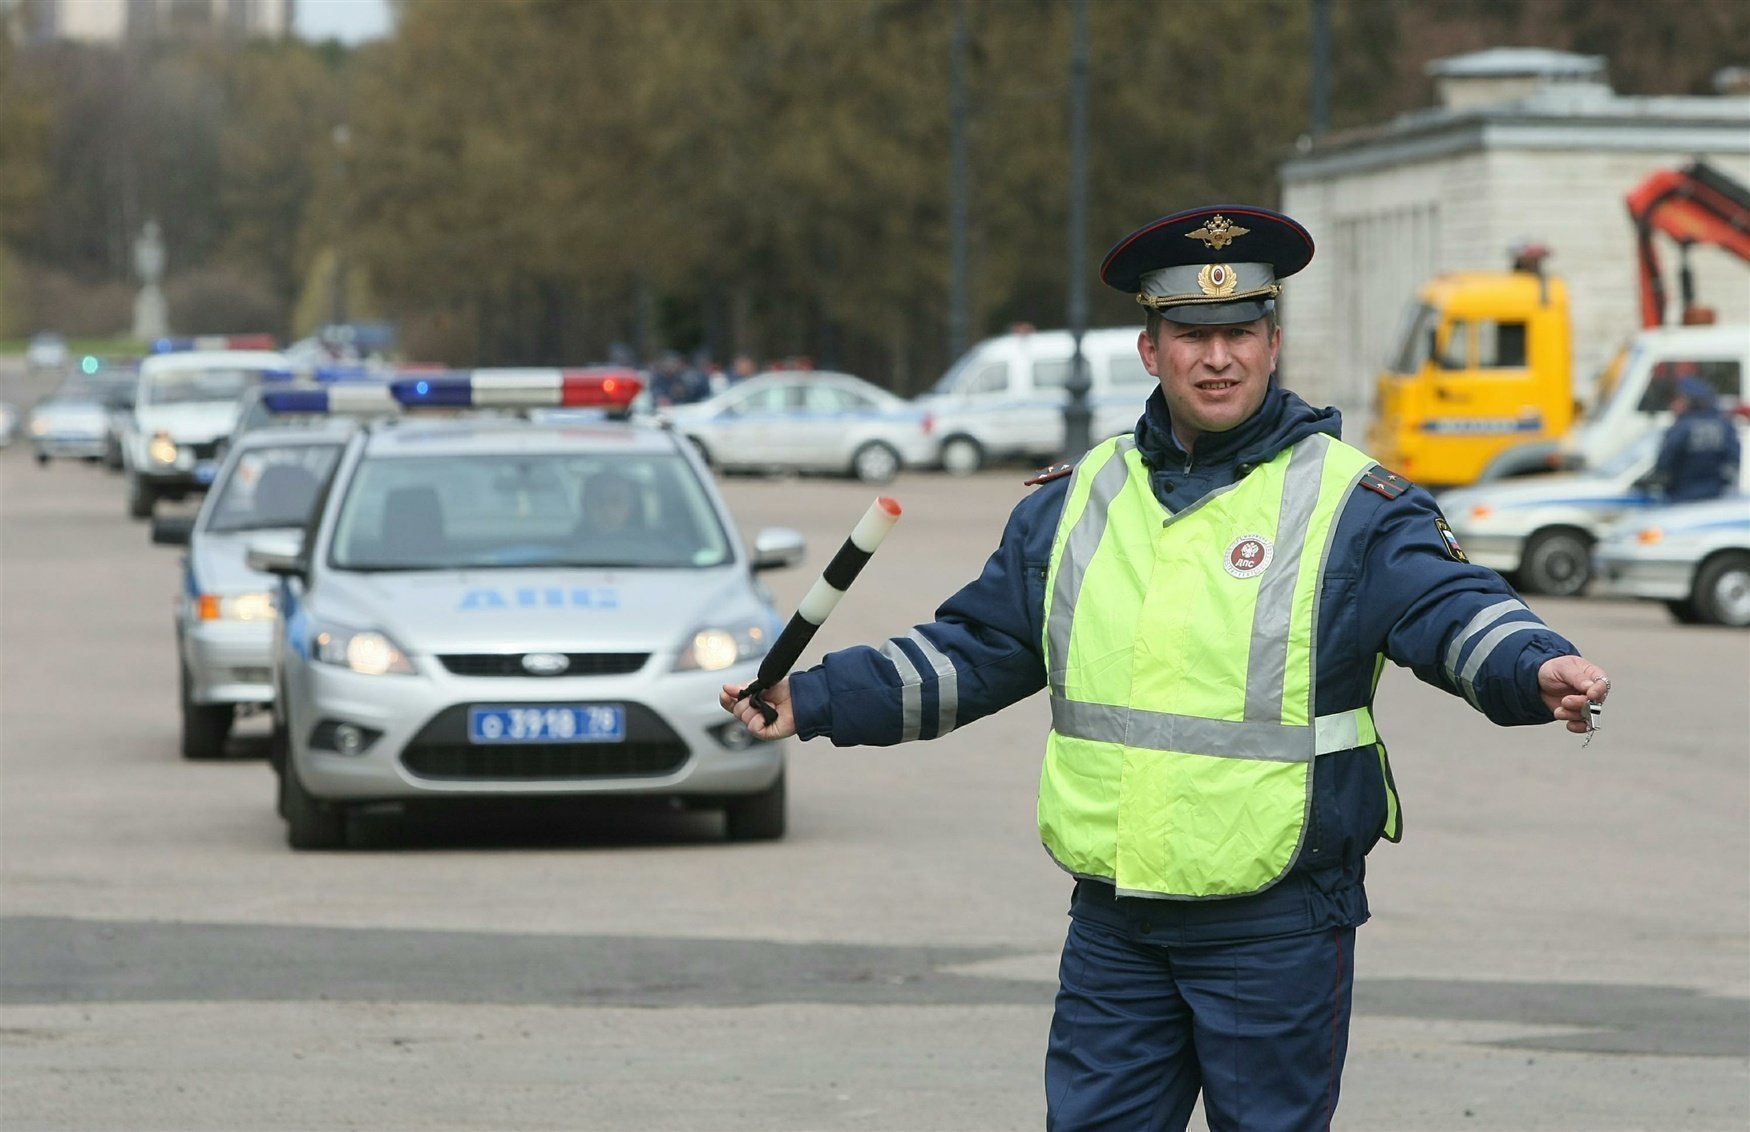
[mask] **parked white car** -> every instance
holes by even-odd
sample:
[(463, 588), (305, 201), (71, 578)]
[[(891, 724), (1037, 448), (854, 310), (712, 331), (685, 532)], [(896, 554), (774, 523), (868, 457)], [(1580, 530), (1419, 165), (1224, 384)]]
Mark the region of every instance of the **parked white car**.
[(1594, 558), (1600, 591), (1606, 595), (1662, 601), (1679, 622), (1750, 627), (1750, 495), (1737, 494), (1714, 500), (1652, 508), (1612, 527), (1598, 546)]
[[(1064, 452), (1067, 390), (1074, 341), (1067, 330), (1017, 332), (983, 340), (957, 360), (929, 392), (915, 401), (934, 418), (941, 466), (952, 474), (971, 474), (992, 461), (1022, 460), (1043, 464)], [(1088, 367), (1092, 441), (1131, 431), (1158, 382), (1143, 366), (1137, 349), (1141, 323), (1133, 327), (1089, 330), (1082, 337), (1082, 351)]]
[(841, 372), (783, 371), (757, 375), (705, 400), (661, 409), (658, 415), (687, 437), (713, 467), (725, 470), (775, 470), (850, 475), (866, 483), (886, 483), (903, 468), (928, 466), (935, 457), (932, 419), (925, 410), (862, 379)]

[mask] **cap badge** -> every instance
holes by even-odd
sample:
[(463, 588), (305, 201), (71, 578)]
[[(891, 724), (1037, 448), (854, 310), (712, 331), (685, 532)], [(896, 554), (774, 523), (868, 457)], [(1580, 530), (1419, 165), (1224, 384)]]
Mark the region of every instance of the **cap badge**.
[(1273, 559), (1273, 545), (1266, 537), (1254, 534), (1241, 536), (1232, 543), (1228, 549), (1224, 565), (1231, 576), (1243, 579), (1254, 577), (1263, 572)]
[(1218, 297), (1228, 296), (1234, 292), (1237, 282), (1237, 274), (1229, 265), (1217, 263), (1205, 265), (1198, 276), (1198, 285), (1205, 296)]
[(1186, 233), (1187, 237), (1202, 240), (1210, 250), (1220, 250), (1238, 238), (1249, 233), (1250, 229), (1236, 225), (1218, 213), (1198, 229)]

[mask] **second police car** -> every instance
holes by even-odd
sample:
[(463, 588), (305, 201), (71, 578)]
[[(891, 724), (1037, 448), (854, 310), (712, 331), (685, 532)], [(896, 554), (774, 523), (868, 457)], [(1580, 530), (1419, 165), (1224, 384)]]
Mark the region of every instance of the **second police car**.
[(1601, 590), (1605, 595), (1660, 600), (1678, 622), (1750, 627), (1750, 495), (1733, 493), (1717, 499), (1654, 508), (1617, 523), (1600, 542), (1593, 556)]
[(191, 760), (222, 757), (237, 712), (259, 710), (272, 703), (273, 578), (246, 565), (248, 542), (270, 531), (302, 531), (353, 424), (347, 418), (325, 418), (306, 427), (285, 426), (256, 430), (240, 440), (226, 458), (197, 516), (155, 516), (151, 539), (160, 545), (187, 545), (175, 618), (182, 754)]
[[(751, 557), (692, 446), (674, 432), (611, 420), (550, 425), (500, 417), (429, 420), (410, 415), (362, 429), (347, 442), (316, 513), (302, 534), (259, 539), (249, 551), (250, 565), (281, 577), (274, 659), (275, 721), (270, 759), (278, 772), (280, 809), (293, 848), (343, 847), (352, 813), (486, 799), (656, 796), (724, 810), (732, 840), (781, 837), (786, 817), (783, 745), (757, 742), (716, 706), (721, 682), (751, 679), (780, 625), (756, 572), (801, 561), (803, 537), (780, 527), (759, 532)], [(639, 390), (629, 371), (536, 372), (397, 380), (393, 395), (408, 407), (624, 406)]]

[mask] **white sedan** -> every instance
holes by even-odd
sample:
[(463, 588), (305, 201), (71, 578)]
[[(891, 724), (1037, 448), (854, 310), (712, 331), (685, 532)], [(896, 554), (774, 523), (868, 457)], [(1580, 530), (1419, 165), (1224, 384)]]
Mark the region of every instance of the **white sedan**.
[[(1655, 432), (1646, 436), (1594, 472), (1554, 474), (1505, 479), (1441, 494), (1438, 502), (1471, 561), (1512, 576), (1519, 588), (1527, 593), (1569, 596), (1581, 593), (1592, 578), (1592, 550), (1612, 524), (1663, 504), (1643, 483), (1653, 467), (1661, 435)], [(1750, 480), (1749, 462), (1740, 469), (1740, 488)]]
[(725, 470), (774, 470), (852, 475), (866, 483), (885, 483), (903, 468), (928, 466), (935, 456), (931, 415), (905, 400), (860, 378), (840, 373), (784, 370), (755, 376), (703, 401), (663, 408), (659, 415), (690, 440), (712, 466)]
[(1601, 591), (1607, 595), (1663, 601), (1679, 622), (1718, 624), (1739, 627), (1750, 626), (1750, 496), (1737, 494), (1714, 500), (1653, 508), (1615, 525), (1598, 545), (1594, 558)]

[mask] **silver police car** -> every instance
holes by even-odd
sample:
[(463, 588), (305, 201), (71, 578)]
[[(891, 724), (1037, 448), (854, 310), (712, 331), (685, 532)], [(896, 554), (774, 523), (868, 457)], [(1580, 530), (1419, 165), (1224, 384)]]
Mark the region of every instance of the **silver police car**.
[[(750, 679), (781, 626), (756, 572), (801, 561), (802, 537), (783, 528), (761, 531), (751, 557), (691, 444), (669, 430), (609, 420), (560, 426), (500, 418), (427, 421), (411, 418), (366, 427), (348, 443), (308, 534), (258, 540), (249, 561), (283, 578), (273, 668), (278, 687), (272, 748), (289, 844), (300, 849), (345, 846), (351, 813), (504, 799), (657, 796), (725, 810), (731, 839), (776, 839), (785, 828), (784, 748), (755, 740), (716, 706), (719, 684)], [(396, 395), (417, 403), (511, 405), (520, 381), (476, 378), (457, 387), (443, 379), (395, 383)], [(636, 379), (615, 386), (624, 397), (636, 391)]]
[(186, 545), (182, 586), (175, 612), (181, 718), (181, 753), (190, 760), (222, 757), (237, 711), (255, 711), (271, 703), (275, 579), (246, 565), (248, 542), (266, 532), (301, 530), (307, 524), (320, 493), (353, 426), (339, 417), (310, 427), (269, 428), (247, 435), (227, 456), (197, 516), (158, 516), (153, 519), (152, 540), (161, 545)]

